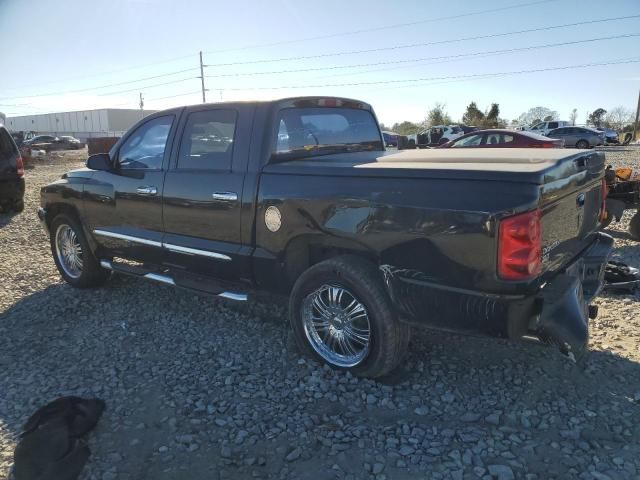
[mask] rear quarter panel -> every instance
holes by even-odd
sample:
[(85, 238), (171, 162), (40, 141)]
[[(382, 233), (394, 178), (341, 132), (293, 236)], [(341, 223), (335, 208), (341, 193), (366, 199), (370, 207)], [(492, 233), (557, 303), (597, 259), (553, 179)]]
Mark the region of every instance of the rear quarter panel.
[[(273, 165), (260, 178), (256, 222), (256, 281), (263, 288), (284, 284), (289, 288), (300, 272), (285, 269), (295, 251), (298, 256), (302, 250), (344, 249), (357, 252), (375, 259), (381, 267), (410, 270), (419, 273), (423, 279), (446, 286), (489, 291), (504, 291), (505, 287), (496, 278), (495, 216), (518, 205), (522, 209), (534, 208), (539, 198), (539, 187), (520, 183), (419, 178), (392, 178), (340, 175), (317, 175), (303, 168), (300, 174), (278, 173), (278, 165)], [(282, 226), (276, 233), (265, 226), (265, 210), (271, 206), (277, 207), (281, 212)]]

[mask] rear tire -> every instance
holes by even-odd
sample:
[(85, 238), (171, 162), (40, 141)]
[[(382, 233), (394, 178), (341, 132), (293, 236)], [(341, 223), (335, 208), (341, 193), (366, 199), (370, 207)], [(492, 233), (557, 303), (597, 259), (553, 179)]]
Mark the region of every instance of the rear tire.
[(289, 317), (295, 340), (301, 351), (334, 368), (349, 371), (361, 377), (376, 378), (389, 373), (401, 362), (407, 349), (410, 332), (408, 325), (398, 320), (378, 269), (370, 262), (354, 256), (344, 256), (327, 260), (311, 267), (301, 275), (294, 286), (289, 303)]
[(631, 236), (634, 240), (640, 241), (640, 212), (637, 212), (631, 219), (629, 227), (629, 232)]
[(589, 143), (585, 140), (579, 140), (576, 144), (576, 148), (582, 149), (586, 149), (589, 148)]
[(108, 280), (111, 272), (101, 267), (98, 260), (93, 254), (79, 222), (72, 216), (65, 214), (59, 214), (52, 221), (50, 227), (50, 241), (53, 258), (60, 274), (65, 281), (75, 288), (89, 288), (101, 286)]

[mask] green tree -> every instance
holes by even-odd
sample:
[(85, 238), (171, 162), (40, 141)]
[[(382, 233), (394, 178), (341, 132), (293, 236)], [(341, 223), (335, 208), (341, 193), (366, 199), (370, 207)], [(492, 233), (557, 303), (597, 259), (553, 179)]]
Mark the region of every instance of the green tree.
[(440, 103), (436, 103), (432, 109), (430, 109), (427, 115), (426, 122), (428, 126), (443, 125), (447, 125), (452, 123), (451, 118), (445, 110), (446, 104)]
[(591, 113), (588, 117), (587, 124), (592, 125), (597, 128), (603, 126), (604, 122), (604, 117), (608, 111), (602, 108), (598, 108)]
[(409, 121), (405, 121), (400, 123), (395, 123), (392, 127), (392, 131), (401, 135), (407, 135), (412, 134), (418, 132), (421, 128), (421, 126), (415, 123)]
[(492, 103), (489, 111), (485, 114), (484, 118), (484, 122), (482, 122), (482, 126), (489, 128), (497, 128), (502, 123), (499, 118), (499, 114), (500, 112), (499, 108), (499, 104), (495, 103)]
[(473, 126), (479, 126), (483, 122), (484, 118), (484, 113), (478, 109), (476, 102), (472, 101), (467, 107), (462, 119), (463, 124)]

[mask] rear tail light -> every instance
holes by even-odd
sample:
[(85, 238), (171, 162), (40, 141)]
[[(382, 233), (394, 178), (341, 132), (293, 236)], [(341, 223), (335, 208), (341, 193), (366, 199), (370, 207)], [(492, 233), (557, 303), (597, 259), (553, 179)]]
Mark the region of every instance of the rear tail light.
[(19, 177), (23, 177), (25, 174), (23, 159), (22, 159), (21, 155), (17, 155), (16, 161), (17, 173)]
[(541, 248), (541, 211), (537, 209), (525, 213), (505, 218), (500, 221), (499, 227), (498, 250), (498, 274), (501, 279), (508, 280), (530, 280), (539, 275), (542, 269)]

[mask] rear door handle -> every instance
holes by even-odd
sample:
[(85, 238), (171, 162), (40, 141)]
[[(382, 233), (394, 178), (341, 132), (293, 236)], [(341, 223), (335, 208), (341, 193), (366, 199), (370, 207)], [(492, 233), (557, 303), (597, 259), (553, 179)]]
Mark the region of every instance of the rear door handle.
[(141, 187), (138, 187), (136, 191), (137, 191), (138, 194), (143, 195), (156, 195), (157, 193), (157, 188), (154, 186), (145, 186)]
[(231, 192), (214, 192), (216, 193), (212, 193), (212, 197), (214, 200), (225, 201), (237, 201), (238, 197), (237, 193)]

